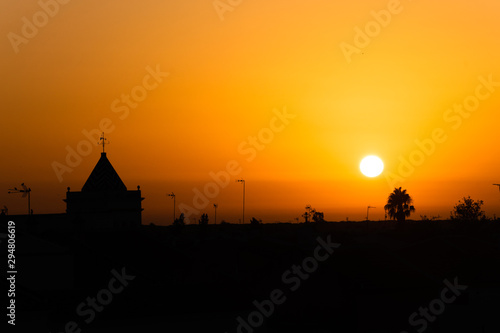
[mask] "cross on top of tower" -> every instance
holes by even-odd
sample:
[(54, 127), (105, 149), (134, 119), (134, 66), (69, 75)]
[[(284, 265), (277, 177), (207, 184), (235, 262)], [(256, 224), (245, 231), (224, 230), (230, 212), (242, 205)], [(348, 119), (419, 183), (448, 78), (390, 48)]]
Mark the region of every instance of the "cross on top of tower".
[(102, 132), (102, 134), (99, 140), (100, 140), (98, 144), (101, 145), (102, 145), (103, 149), (103, 154), (105, 151), (105, 145), (110, 143), (108, 142), (110, 141), (106, 141), (108, 140), (104, 137), (104, 132)]

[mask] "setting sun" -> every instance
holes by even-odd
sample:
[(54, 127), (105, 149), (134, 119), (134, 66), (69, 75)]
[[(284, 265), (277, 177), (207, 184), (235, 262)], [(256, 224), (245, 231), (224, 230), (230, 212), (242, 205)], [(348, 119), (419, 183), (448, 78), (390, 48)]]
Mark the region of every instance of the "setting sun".
[(375, 177), (381, 174), (384, 168), (384, 164), (383, 162), (379, 157), (370, 155), (366, 157), (361, 161), (360, 166), (360, 170), (365, 176), (370, 177)]

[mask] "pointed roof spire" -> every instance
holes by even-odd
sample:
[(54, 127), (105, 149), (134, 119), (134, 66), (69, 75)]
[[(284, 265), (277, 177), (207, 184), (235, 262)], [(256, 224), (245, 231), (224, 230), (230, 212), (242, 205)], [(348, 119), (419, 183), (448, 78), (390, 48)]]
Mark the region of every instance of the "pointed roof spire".
[(82, 188), (82, 192), (91, 192), (114, 191), (127, 191), (126, 187), (108, 159), (105, 152), (101, 152), (101, 157), (94, 168), (89, 177)]

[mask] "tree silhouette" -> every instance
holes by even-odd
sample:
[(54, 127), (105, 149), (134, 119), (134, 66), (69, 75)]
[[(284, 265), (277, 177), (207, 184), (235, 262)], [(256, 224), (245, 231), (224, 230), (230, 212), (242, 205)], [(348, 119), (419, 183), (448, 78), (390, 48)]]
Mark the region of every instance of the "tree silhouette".
[(306, 211), (302, 216), (305, 220), (305, 223), (309, 223), (311, 218), (314, 222), (324, 222), (324, 214), (323, 212), (319, 212), (312, 208), (311, 205), (308, 205), (305, 207)]
[(427, 215), (420, 215), (421, 221), (433, 221), (440, 218), (440, 217), (439, 213), (437, 216), (432, 216), (428, 217)]
[(172, 230), (175, 235), (177, 235), (181, 233), (185, 226), (185, 221), (184, 223), (185, 218), (184, 213), (181, 213), (179, 217), (180, 218), (175, 219), (172, 225)]
[(305, 223), (309, 223), (309, 219), (311, 218), (314, 213), (314, 209), (312, 209), (310, 205), (308, 205), (305, 207), (306, 211), (302, 216), (305, 220)]
[(485, 215), (481, 208), (484, 202), (480, 200), (475, 201), (468, 196), (467, 198), (463, 197), (463, 202), (459, 200), (458, 204), (454, 206), (454, 210), (452, 211), (451, 218), (453, 220), (463, 220), (476, 221), (481, 219), (485, 219)]
[(384, 207), (385, 210), (387, 210), (390, 218), (398, 221), (399, 222), (404, 222), (406, 217), (409, 217), (411, 213), (416, 210), (412, 204), (412, 199), (409, 194), (406, 193), (406, 189), (402, 190), (400, 186), (399, 188), (395, 188), (393, 192), (389, 195), (387, 203)]
[(185, 220), (184, 213), (180, 213), (182, 214), (178, 217), (180, 218), (175, 219), (175, 220), (173, 224), (174, 226), (181, 227), (185, 225), (184, 218)]
[(202, 214), (202, 215), (198, 222), (200, 226), (204, 226), (208, 225), (209, 219), (207, 214)]
[(312, 218), (314, 222), (318, 223), (326, 221), (324, 219), (324, 213), (322, 212), (314, 211)]

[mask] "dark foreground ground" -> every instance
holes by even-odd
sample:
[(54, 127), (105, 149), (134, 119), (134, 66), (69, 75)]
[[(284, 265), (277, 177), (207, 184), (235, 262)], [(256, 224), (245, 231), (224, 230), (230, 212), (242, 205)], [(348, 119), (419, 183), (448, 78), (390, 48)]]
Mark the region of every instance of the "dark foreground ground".
[[(500, 332), (500, 222), (459, 223), (447, 221), (409, 222), (399, 225), (394, 222), (351, 222), (314, 224), (212, 225), (205, 228), (195, 225), (178, 230), (171, 227), (143, 226), (140, 230), (108, 232), (31, 232), (27, 229), (17, 231), (16, 331), (25, 332), (326, 332)], [(2, 293), (9, 288), (5, 278)]]

